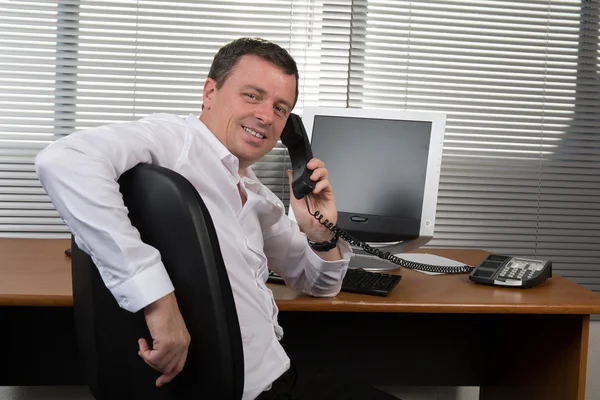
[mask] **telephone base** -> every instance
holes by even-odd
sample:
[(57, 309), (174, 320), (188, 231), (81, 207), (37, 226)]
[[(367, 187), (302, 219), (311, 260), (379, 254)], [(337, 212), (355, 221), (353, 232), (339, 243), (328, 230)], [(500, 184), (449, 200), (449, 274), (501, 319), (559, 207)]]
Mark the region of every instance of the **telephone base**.
[(388, 272), (395, 271), (401, 268), (401, 266), (375, 256), (366, 254), (355, 254), (351, 260), (349, 264), (349, 269), (355, 269), (360, 268), (372, 272)]

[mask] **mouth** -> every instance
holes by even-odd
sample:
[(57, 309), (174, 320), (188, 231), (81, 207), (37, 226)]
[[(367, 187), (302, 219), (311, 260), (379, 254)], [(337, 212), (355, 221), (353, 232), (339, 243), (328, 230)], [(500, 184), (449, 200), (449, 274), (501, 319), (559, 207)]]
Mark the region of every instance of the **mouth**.
[(242, 126), (242, 129), (251, 135), (257, 138), (262, 139), (266, 139), (266, 137), (264, 134), (253, 129), (245, 126)]

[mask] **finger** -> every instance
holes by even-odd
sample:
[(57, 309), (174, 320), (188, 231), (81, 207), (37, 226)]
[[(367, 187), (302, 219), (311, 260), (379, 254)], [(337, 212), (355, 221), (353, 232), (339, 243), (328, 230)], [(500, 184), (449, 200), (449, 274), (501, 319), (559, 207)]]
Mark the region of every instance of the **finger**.
[(315, 181), (315, 182), (320, 180), (321, 179), (326, 179), (328, 176), (328, 170), (324, 168), (319, 168), (315, 170), (314, 170), (310, 177), (311, 180)]
[(138, 354), (147, 365), (156, 370), (158, 370), (154, 364), (150, 361), (152, 357), (152, 350), (148, 346), (145, 340), (141, 339), (138, 342), (140, 349), (138, 352)]
[(179, 357), (177, 353), (173, 352), (168, 352), (161, 357), (156, 359), (155, 364), (157, 369), (162, 372), (165, 373), (171, 372), (168, 369), (169, 365), (173, 363), (175, 359), (175, 364), (176, 364)]
[(160, 387), (170, 382), (183, 370), (187, 356), (187, 351), (178, 361), (173, 370), (167, 373), (164, 373), (156, 379), (156, 387)]
[(155, 369), (161, 372), (162, 372), (158, 366), (158, 363), (161, 359), (159, 354), (157, 354), (157, 351), (152, 350), (148, 350), (150, 351), (144, 353), (144, 352), (139, 353), (140, 357), (150, 366)]
[(178, 364), (177, 364), (172, 372), (176, 373), (176, 374), (180, 373), (183, 369), (185, 365), (185, 363), (187, 359), (187, 353), (188, 355), (187, 349), (182, 355), (179, 360)]
[(174, 371), (172, 372), (167, 374), (163, 374), (157, 378), (156, 383), (156, 387), (160, 387), (172, 381), (172, 380), (178, 373), (178, 371)]
[(307, 163), (307, 167), (312, 170), (319, 168), (323, 168), (325, 166), (324, 162), (317, 158), (313, 158)]
[(138, 338), (138, 343), (139, 349), (138, 353), (141, 357), (144, 354), (148, 354), (152, 351), (151, 350), (146, 340), (142, 338), (140, 338), (139, 340)]
[(146, 359), (142, 357), (141, 357), (146, 364), (153, 369), (159, 372), (163, 372), (159, 370), (152, 364)]
[(139, 340), (138, 342), (140, 345), (140, 350), (138, 353), (146, 362), (146, 363), (159, 371), (163, 372), (164, 368), (169, 364), (176, 355), (176, 353), (170, 352), (168, 350), (164, 349), (157, 345), (154, 349), (150, 349), (145, 341)]
[(181, 355), (177, 355), (179, 356), (172, 357), (172, 358), (168, 364), (162, 369), (161, 370), (164, 374), (168, 374), (174, 372), (179, 364), (182, 357)]
[(316, 195), (320, 194), (323, 190), (324, 191), (326, 192), (330, 190), (330, 182), (328, 179), (324, 179), (317, 182), (314, 189), (312, 193)]
[(287, 171), (289, 188), (291, 198), (289, 199), (294, 199), (296, 198), (292, 195), (293, 191), (293, 183), (292, 171), (288, 169)]
[(178, 365), (177, 366), (176, 370), (180, 372), (181, 371), (183, 370), (186, 360), (187, 360), (188, 350), (186, 350), (183, 354)]

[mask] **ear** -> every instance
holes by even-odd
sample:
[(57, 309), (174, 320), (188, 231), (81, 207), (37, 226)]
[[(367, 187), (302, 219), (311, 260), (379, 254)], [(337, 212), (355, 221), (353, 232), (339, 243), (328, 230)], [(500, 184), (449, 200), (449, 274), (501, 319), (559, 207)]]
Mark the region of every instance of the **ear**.
[(210, 109), (214, 97), (217, 90), (216, 83), (215, 79), (210, 78), (206, 79), (206, 80), (204, 84), (203, 93), (203, 104), (204, 108)]

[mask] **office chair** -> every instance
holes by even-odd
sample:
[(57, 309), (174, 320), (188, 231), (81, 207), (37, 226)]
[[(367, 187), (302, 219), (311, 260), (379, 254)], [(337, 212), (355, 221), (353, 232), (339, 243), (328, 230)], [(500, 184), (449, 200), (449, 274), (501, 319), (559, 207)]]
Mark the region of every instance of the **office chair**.
[(216, 233), (210, 216), (199, 194), (189, 181), (174, 171), (148, 164), (140, 164), (122, 175), (118, 182), (133, 225), (138, 229), (144, 242), (158, 249), (174, 287), (179, 307), (191, 336), (191, 342), (186, 363), (182, 372), (170, 383), (158, 388), (154, 384), (160, 373), (149, 366), (138, 355), (138, 338), (146, 338), (151, 345), (152, 341), (146, 325), (143, 310), (133, 313), (122, 309), (104, 284), (91, 258), (79, 247), (72, 235), (72, 269), (75, 324), (87, 384), (96, 400), (134, 399), (157, 400), (217, 399), (224, 400), (238, 400), (242, 398), (244, 382), (243, 352), (240, 329), (232, 291), (219, 247)]

